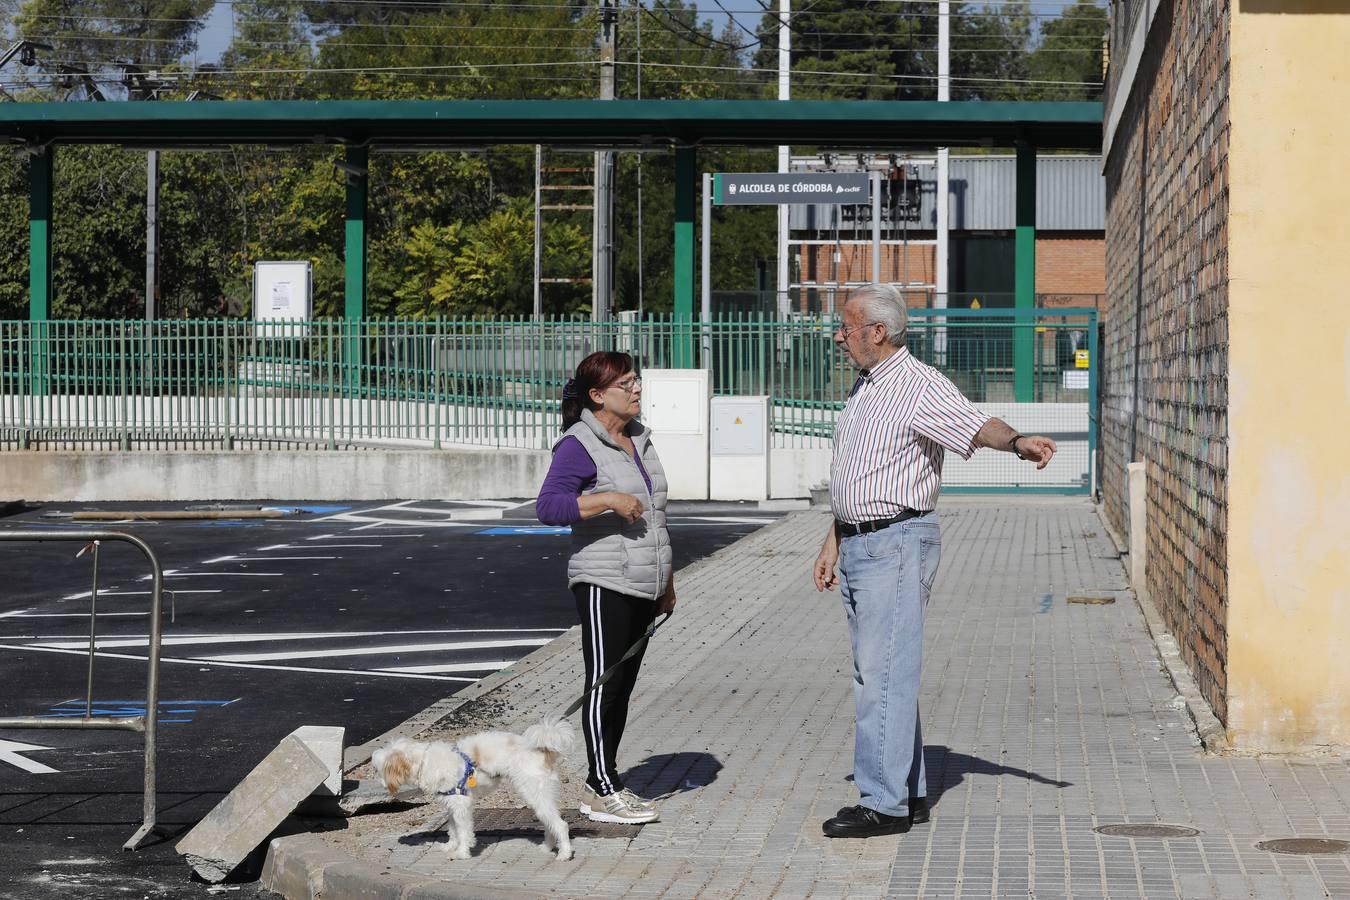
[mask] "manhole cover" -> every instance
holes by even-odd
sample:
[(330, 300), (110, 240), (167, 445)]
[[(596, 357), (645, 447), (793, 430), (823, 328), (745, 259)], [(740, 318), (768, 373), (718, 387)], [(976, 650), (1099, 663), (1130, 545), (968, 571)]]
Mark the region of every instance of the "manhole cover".
[[(474, 830), (481, 836), (543, 836), (543, 827), (530, 810), (518, 808), (479, 808), (474, 811)], [(571, 837), (614, 838), (633, 838), (640, 832), (641, 825), (628, 825), (596, 822), (584, 817), (577, 810), (560, 810), (563, 819), (567, 822)]]
[(1283, 838), (1259, 842), (1256, 847), (1270, 852), (1301, 855), (1317, 855), (1338, 854), (1350, 852), (1350, 841), (1324, 838)]
[(1154, 823), (1156, 824), (1117, 824), (1098, 826), (1092, 830), (1104, 835), (1131, 838), (1144, 838), (1163, 839), (1192, 837), (1201, 833), (1197, 830), (1189, 827)]

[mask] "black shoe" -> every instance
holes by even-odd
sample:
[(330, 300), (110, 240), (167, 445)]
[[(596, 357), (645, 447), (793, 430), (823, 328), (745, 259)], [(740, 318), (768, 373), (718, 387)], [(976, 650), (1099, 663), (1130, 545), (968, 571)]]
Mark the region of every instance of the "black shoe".
[(910, 828), (909, 816), (889, 816), (861, 806), (854, 806), (841, 810), (839, 814), (823, 823), (822, 829), (825, 836), (833, 838), (864, 838), (876, 836), (906, 833)]
[[(911, 826), (928, 823), (930, 819), (929, 807), (926, 798), (917, 798), (910, 801), (909, 806), (909, 820)], [(850, 806), (841, 808), (836, 815), (841, 816), (855, 808)]]

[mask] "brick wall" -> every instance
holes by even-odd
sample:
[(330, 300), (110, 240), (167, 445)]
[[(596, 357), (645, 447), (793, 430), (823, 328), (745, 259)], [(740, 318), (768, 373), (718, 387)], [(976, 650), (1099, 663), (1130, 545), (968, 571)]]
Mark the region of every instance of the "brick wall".
[(1221, 721), (1226, 721), (1226, 572), (1227, 378), (1228, 56), (1230, 0), (1178, 0), (1160, 7), (1107, 162), (1106, 301), (1104, 319), (1101, 489), (1106, 515), (1123, 534), (1128, 526), (1126, 462), (1148, 462), (1148, 589), (1179, 642), (1185, 660)]
[[(841, 245), (837, 248), (840, 256), (837, 278), (833, 276), (835, 269), (831, 258), (836, 249), (835, 245), (805, 245), (798, 248), (802, 280), (850, 282), (868, 282), (872, 278), (870, 245)], [(931, 284), (934, 280), (935, 248), (931, 245), (908, 246), (882, 245), (881, 276), (883, 281), (903, 282), (907, 275), (909, 283)]]
[(1036, 243), (1036, 293), (1061, 296), (1076, 295), (1100, 295), (1105, 293), (1105, 256), (1103, 235), (1066, 232), (1039, 232)]
[[(1105, 261), (1104, 240), (1100, 233), (1042, 232), (1037, 237), (1036, 293), (1068, 298), (1058, 305), (1093, 305), (1089, 302), (1077, 302), (1084, 295), (1102, 295), (1105, 291)], [(871, 245), (843, 245), (838, 248), (840, 253), (838, 282), (867, 281), (871, 278)], [(833, 245), (808, 245), (800, 248), (802, 272), (806, 278), (822, 282), (831, 280)], [(934, 283), (935, 248), (929, 244), (908, 247), (908, 280), (912, 283)], [(900, 283), (906, 275), (904, 247), (882, 245), (882, 280)]]

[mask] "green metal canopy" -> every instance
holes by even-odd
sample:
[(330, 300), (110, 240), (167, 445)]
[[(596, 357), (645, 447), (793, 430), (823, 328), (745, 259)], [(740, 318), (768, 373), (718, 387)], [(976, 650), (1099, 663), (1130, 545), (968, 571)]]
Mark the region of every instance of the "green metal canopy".
[[(365, 315), (367, 170), (371, 150), (386, 147), (464, 148), (509, 143), (611, 148), (675, 148), (674, 307), (678, 319), (694, 320), (694, 241), (699, 147), (799, 145), (834, 148), (1016, 147), (1017, 155), (1015, 306), (1023, 310), (1035, 305), (1035, 157), (1039, 149), (1101, 150), (1103, 107), (1097, 102), (658, 100), (330, 101), (115, 102), (109, 103), (0, 103), (0, 140), (25, 146), (33, 154), (30, 170), (30, 319), (45, 320), (50, 311), (54, 145), (79, 143), (184, 149), (246, 144), (285, 145), (344, 145), (348, 170), (345, 232), (347, 318)], [(1030, 399), (1033, 335), (1026, 329), (1014, 343), (1018, 400)]]
[(144, 146), (204, 146), (230, 144), (329, 143), (410, 146), (457, 146), (511, 143), (628, 147), (661, 146), (812, 144), (834, 147), (947, 146), (1009, 146), (1023, 142), (1040, 148), (1100, 150), (1103, 106), (1096, 102), (953, 102), (913, 101), (631, 100), (379, 101), (279, 101), (40, 103), (0, 104), (0, 137), (24, 143), (99, 143)]

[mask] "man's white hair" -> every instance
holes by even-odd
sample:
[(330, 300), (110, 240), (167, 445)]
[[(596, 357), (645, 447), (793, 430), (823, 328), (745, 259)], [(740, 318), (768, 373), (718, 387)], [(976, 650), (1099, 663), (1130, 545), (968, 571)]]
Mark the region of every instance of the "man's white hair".
[(878, 323), (885, 326), (887, 334), (887, 342), (898, 347), (905, 343), (907, 326), (907, 309), (902, 294), (895, 286), (885, 283), (869, 283), (854, 289), (849, 299), (858, 303), (864, 316), (864, 321)]

